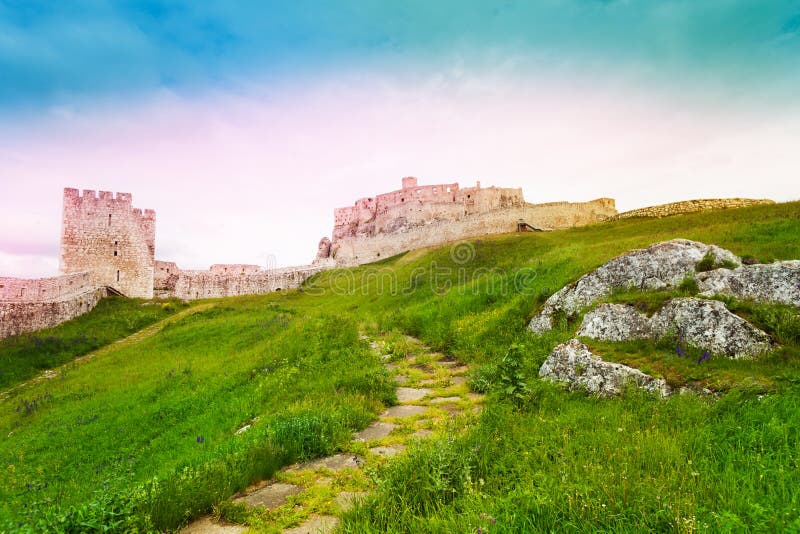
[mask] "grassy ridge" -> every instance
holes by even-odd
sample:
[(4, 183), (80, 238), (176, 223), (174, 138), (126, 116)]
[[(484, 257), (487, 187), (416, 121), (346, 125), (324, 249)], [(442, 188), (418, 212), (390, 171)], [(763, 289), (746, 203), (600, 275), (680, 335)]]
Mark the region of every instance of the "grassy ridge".
[[(66, 519), (71, 524), (121, 522), (137, 527), (172, 528), (291, 459), (330, 452), (391, 398), (391, 385), (357, 333), (359, 329), (407, 332), (436, 348), (480, 367), (470, 383), (495, 395), (479, 426), (462, 430), (455, 423), (450, 434), (416, 449), (377, 475), (382, 486), (375, 498), (349, 515), (342, 528), (353, 532), (581, 530), (667, 530), (788, 528), (796, 525), (798, 496), (797, 343), (789, 334), (785, 357), (766, 366), (771, 395), (759, 401), (754, 392), (733, 389), (719, 402), (690, 397), (661, 402), (635, 393), (611, 402), (588, 399), (536, 380), (537, 369), (555, 344), (572, 336), (577, 325), (563, 322), (547, 336), (534, 336), (524, 327), (539, 304), (560, 287), (625, 250), (679, 237), (714, 243), (761, 260), (800, 258), (800, 204), (794, 203), (650, 220), (628, 220), (559, 232), (486, 237), (458, 247), (416, 251), (356, 269), (320, 273), (301, 292), (218, 300), (213, 308), (183, 319), (152, 337), (67, 372), (56, 380), (26, 389), (0, 405), (0, 464), (7, 475), (0, 484), (0, 525)], [(512, 343), (522, 347), (521, 372), (528, 389), (523, 402), (507, 397), (507, 354)], [(238, 436), (235, 431), (255, 419), (252, 429)]]
[(31, 378), (43, 371), (56, 367), (133, 333), (176, 312), (186, 305), (177, 300), (149, 302), (138, 299), (129, 299), (118, 297), (108, 297), (101, 300), (93, 310), (82, 316), (55, 327), (11, 337), (0, 340), (0, 391)]
[[(0, 524), (45, 525), (48, 531), (63, 521), (96, 526), (115, 521), (136, 530), (174, 528), (251, 482), (294, 460), (331, 452), (356, 429), (364, 427), (381, 405), (393, 401), (393, 388), (378, 362), (358, 336), (356, 322), (320, 314), (299, 314), (275, 304), (283, 298), (277, 296), (233, 299), (182, 319), (154, 336), (73, 368), (66, 368), (59, 377), (24, 390), (3, 403), (0, 418), (0, 457), (6, 475), (0, 488)], [(235, 431), (250, 423), (253, 428), (238, 436)]]

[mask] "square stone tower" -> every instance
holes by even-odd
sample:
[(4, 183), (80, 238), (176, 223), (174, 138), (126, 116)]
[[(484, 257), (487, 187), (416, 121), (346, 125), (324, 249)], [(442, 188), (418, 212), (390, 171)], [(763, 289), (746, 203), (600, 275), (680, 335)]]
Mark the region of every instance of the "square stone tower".
[(129, 297), (153, 298), (153, 288), (155, 235), (155, 211), (132, 208), (132, 196), (128, 193), (117, 193), (116, 198), (112, 192), (85, 190), (81, 195), (77, 189), (64, 188), (62, 229), (60, 249), (60, 272), (65, 273), (90, 272), (95, 286), (108, 286)]

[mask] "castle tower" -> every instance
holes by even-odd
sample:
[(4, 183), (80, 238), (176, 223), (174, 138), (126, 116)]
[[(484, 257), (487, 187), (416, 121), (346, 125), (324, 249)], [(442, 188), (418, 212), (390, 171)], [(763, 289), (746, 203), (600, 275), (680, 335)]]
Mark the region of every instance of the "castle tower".
[(60, 251), (60, 272), (65, 273), (90, 272), (95, 286), (108, 286), (129, 297), (153, 298), (155, 228), (155, 212), (151, 210), (140, 210), (132, 207), (132, 196), (128, 193), (117, 193), (115, 198), (111, 192), (86, 190), (81, 195), (77, 189), (64, 188), (62, 229)]

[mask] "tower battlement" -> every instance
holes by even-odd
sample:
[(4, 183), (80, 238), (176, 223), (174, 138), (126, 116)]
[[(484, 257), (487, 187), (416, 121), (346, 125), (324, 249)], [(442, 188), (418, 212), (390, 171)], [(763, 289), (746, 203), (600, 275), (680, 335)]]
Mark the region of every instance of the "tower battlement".
[(96, 286), (109, 286), (129, 297), (151, 298), (153, 293), (152, 285), (155, 247), (155, 211), (133, 208), (131, 193), (88, 190), (80, 191), (74, 188), (64, 188), (60, 264), (61, 273), (90, 272)]

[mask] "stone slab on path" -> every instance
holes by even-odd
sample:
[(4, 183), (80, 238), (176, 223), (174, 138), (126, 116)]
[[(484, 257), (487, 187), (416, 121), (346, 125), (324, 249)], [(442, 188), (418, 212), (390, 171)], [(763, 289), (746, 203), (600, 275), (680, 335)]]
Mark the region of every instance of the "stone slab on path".
[(283, 534), (326, 534), (332, 532), (339, 523), (339, 519), (335, 517), (322, 515), (320, 516), (313, 516), (300, 526), (283, 530)]
[(284, 504), (288, 496), (300, 493), (304, 488), (292, 484), (280, 483), (276, 483), (265, 486), (245, 496), (235, 499), (235, 502), (242, 502), (252, 507), (260, 506), (269, 509), (274, 509)]
[(210, 517), (206, 516), (192, 523), (180, 532), (183, 534), (239, 534), (246, 531), (248, 528), (240, 525), (233, 525), (222, 523), (215, 523)]
[(397, 405), (389, 408), (381, 414), (381, 417), (388, 417), (401, 418), (424, 414), (427, 410), (427, 407), (418, 405)]
[(375, 447), (370, 449), (371, 453), (386, 457), (392, 457), (402, 452), (406, 449), (405, 445), (398, 444), (396, 445)]
[(363, 458), (349, 454), (338, 454), (332, 456), (310, 461), (288, 469), (289, 472), (305, 470), (313, 470), (321, 468), (325, 468), (334, 471), (349, 468), (359, 468), (364, 462)]
[(378, 421), (379, 422), (374, 422), (361, 431), (354, 434), (354, 441), (368, 441), (381, 439), (389, 435), (394, 430), (395, 425), (391, 423)]
[(410, 402), (419, 400), (432, 393), (433, 393), (433, 390), (425, 388), (417, 388), (399, 387), (396, 391), (397, 397), (400, 402)]

